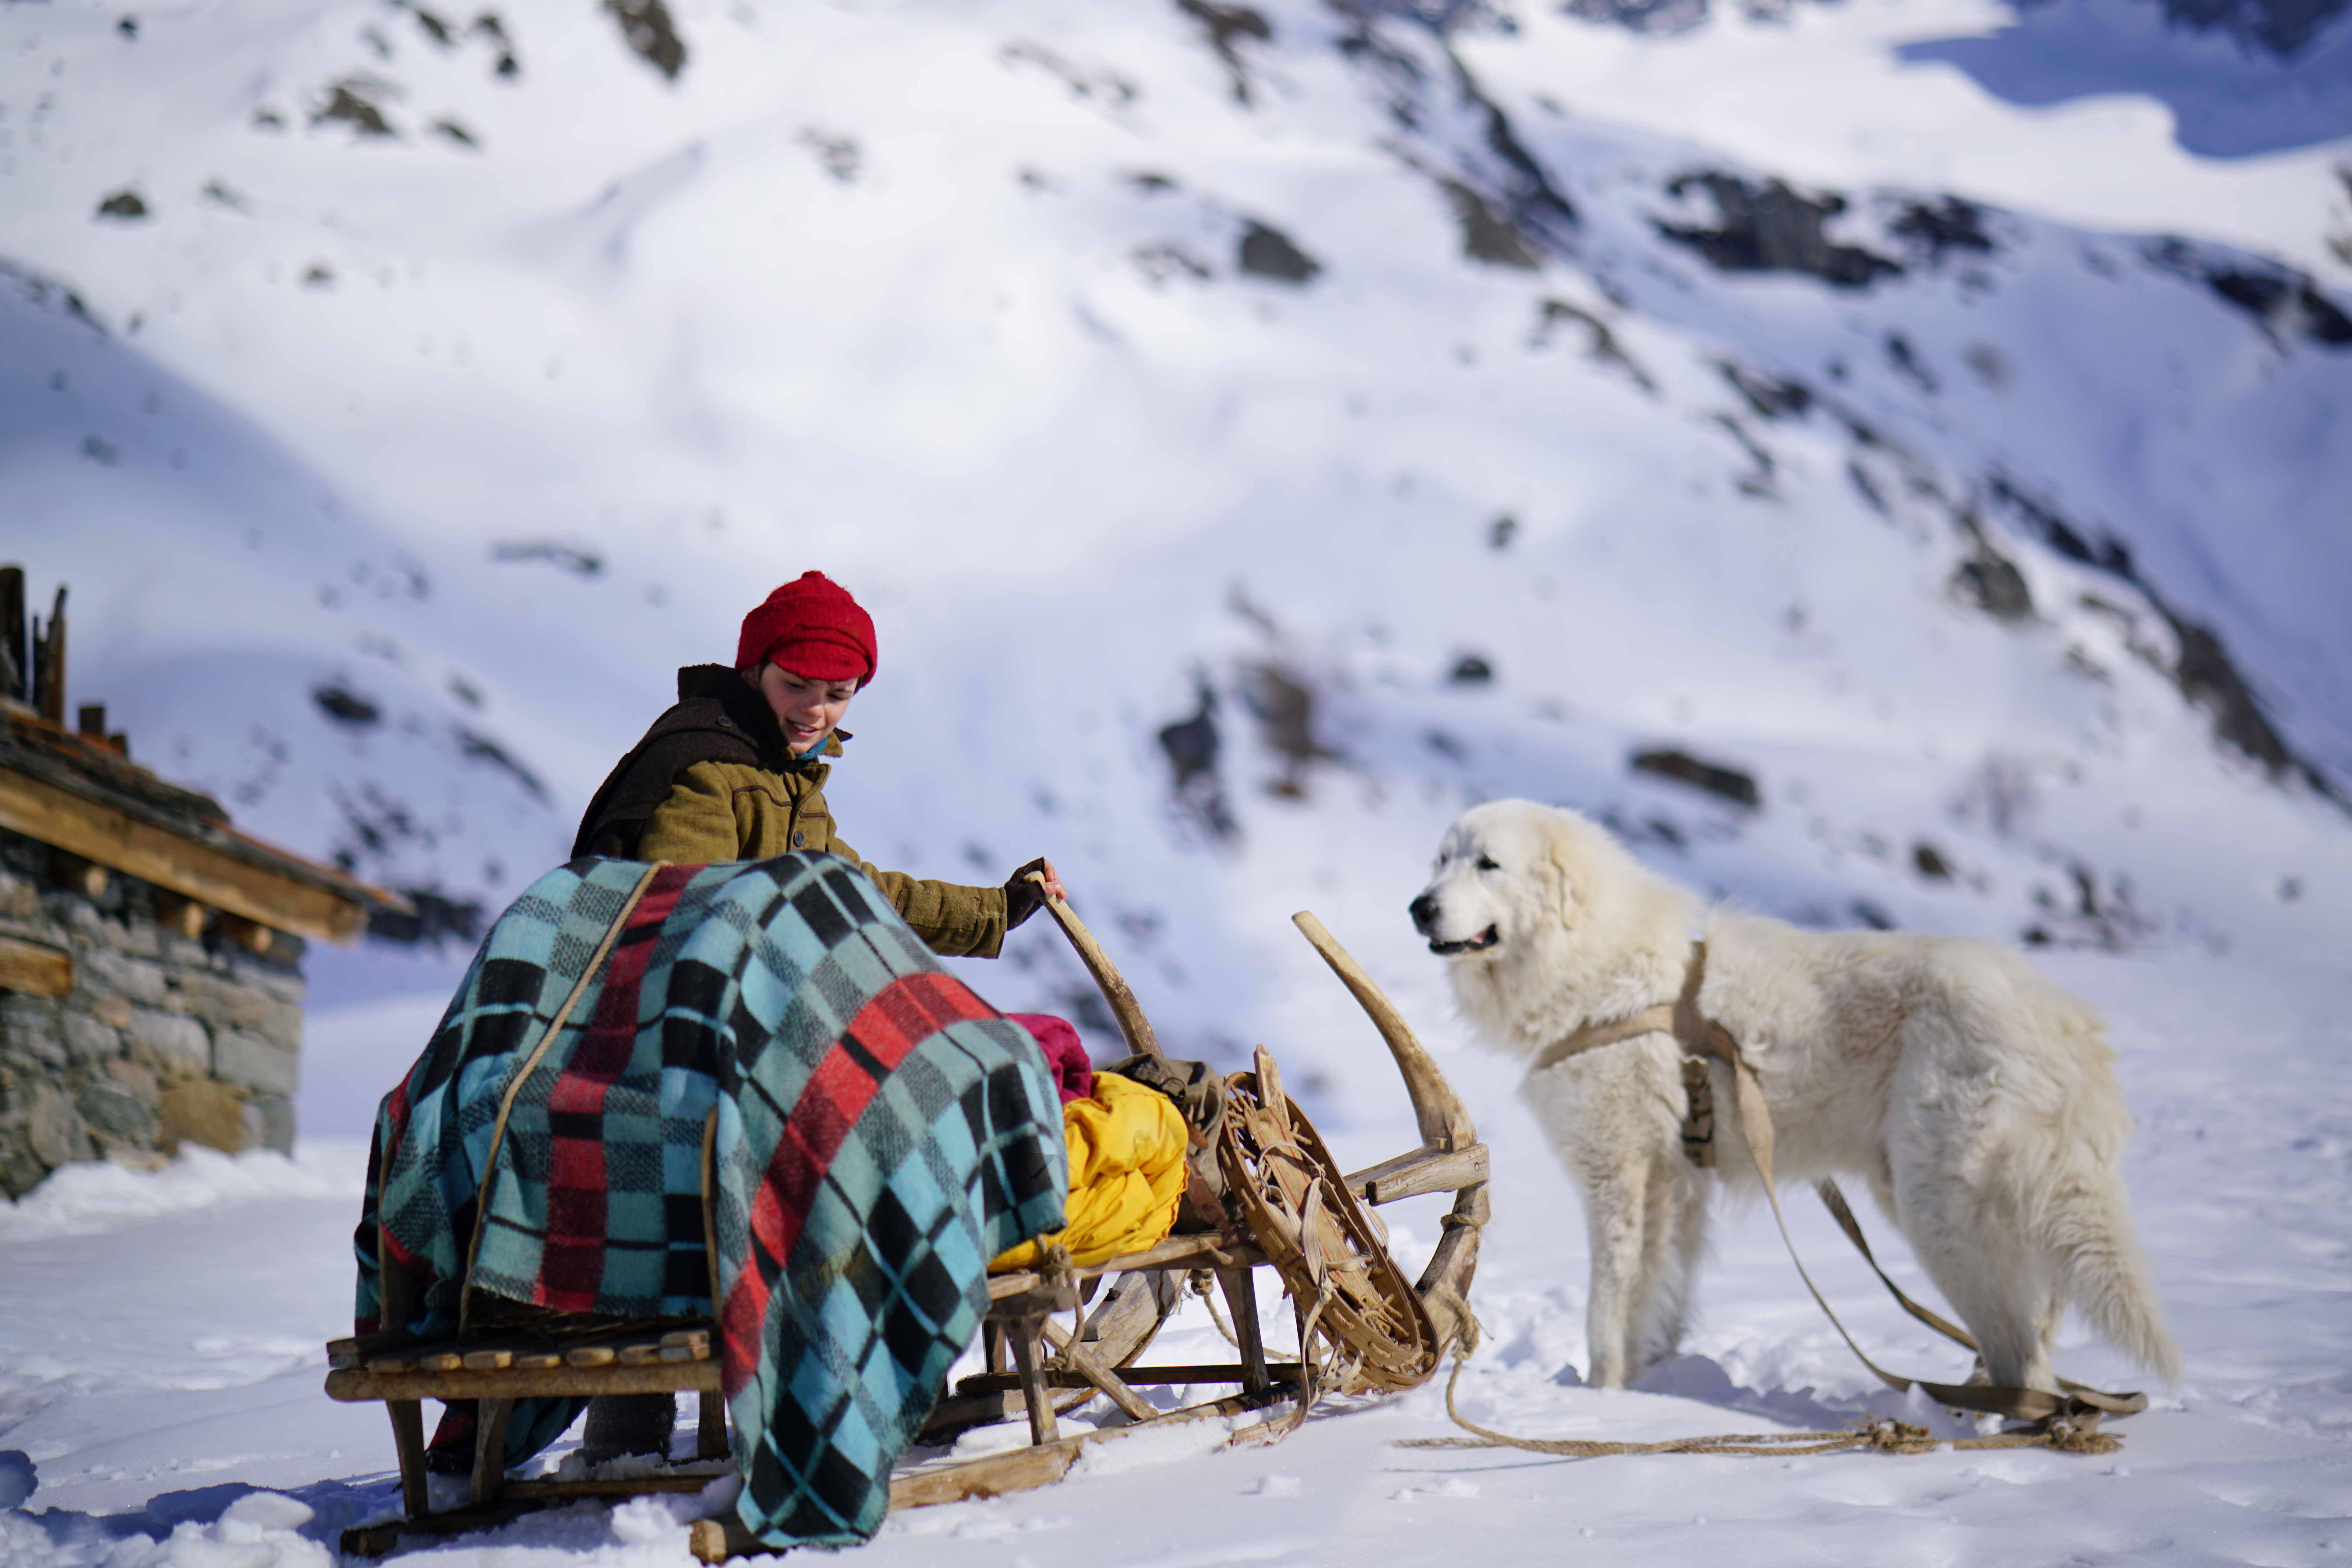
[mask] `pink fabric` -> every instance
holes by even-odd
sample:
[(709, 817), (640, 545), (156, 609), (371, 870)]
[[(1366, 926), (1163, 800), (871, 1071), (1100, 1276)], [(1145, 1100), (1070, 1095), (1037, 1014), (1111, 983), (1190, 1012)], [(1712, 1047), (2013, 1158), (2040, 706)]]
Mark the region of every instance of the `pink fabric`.
[(1027, 1014), (1004, 1015), (1035, 1037), (1055, 1077), (1062, 1104), (1091, 1097), (1094, 1073), (1091, 1062), (1076, 1031), (1068, 1022), (1055, 1016)]

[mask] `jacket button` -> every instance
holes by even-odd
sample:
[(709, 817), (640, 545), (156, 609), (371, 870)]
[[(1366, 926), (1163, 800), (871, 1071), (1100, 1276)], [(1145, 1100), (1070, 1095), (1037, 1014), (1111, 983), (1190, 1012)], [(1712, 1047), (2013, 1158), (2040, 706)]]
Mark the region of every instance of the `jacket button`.
[(793, 842), (795, 848), (803, 847), (805, 843), (805, 833), (796, 831), (793, 837)]

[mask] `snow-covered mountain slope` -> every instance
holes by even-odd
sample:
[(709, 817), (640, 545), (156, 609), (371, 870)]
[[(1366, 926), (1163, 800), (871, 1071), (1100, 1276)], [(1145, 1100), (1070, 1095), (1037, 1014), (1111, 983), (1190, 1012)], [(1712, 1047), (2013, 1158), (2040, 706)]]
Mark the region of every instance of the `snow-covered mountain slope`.
[[(1925, 189), (1811, 190), (1738, 154), (1584, 117), (1546, 85), (1601, 32), (1549, 13), (1453, 31), (1345, 6), (695, 8), (633, 50), (612, 14), (548, 4), (477, 19), (425, 7), (292, 0), (272, 7), (18, 8), (8, 16), (4, 465), (11, 554), (74, 586), (76, 686), (169, 775), (219, 791), (249, 826), (384, 880), (490, 905), (562, 852), (579, 804), (664, 700), (674, 665), (726, 655), (740, 611), (774, 580), (822, 563), (875, 606), (887, 650), (836, 789), (853, 842), (885, 864), (989, 880), (1041, 849), (1183, 988), (1179, 1035), (1238, 1043), (1273, 974), (1238, 901), (1320, 877), (1390, 921), (1439, 825), (1466, 799), (1507, 790), (1603, 811), (1688, 879), (1790, 914), (2108, 943), (2324, 949), (2352, 913), (2343, 799), (2352, 763), (2347, 622), (2352, 322), (2324, 282), (2215, 240), (2094, 234)], [(1076, 974), (1048, 947), (1034, 984), (1075, 994)], [(1740, 797), (1628, 769), (1643, 752)]]

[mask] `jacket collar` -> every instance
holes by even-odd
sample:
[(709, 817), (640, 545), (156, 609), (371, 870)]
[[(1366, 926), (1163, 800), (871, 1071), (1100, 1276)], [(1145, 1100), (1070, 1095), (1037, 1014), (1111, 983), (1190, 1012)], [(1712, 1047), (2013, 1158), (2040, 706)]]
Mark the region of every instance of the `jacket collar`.
[(826, 760), (843, 755), (841, 742), (853, 738), (846, 732), (836, 730), (828, 735), (823, 743), (798, 756), (787, 756), (784, 767), (812, 772), (821, 784), (829, 763)]
[(835, 729), (822, 744), (797, 758), (791, 753), (774, 714), (754, 688), (731, 668), (719, 663), (683, 667), (677, 671), (677, 687), (679, 702), (699, 700), (715, 700), (727, 721), (754, 744), (763, 757), (775, 759), (774, 765), (787, 769), (810, 767), (843, 754), (842, 742), (853, 738), (851, 732)]

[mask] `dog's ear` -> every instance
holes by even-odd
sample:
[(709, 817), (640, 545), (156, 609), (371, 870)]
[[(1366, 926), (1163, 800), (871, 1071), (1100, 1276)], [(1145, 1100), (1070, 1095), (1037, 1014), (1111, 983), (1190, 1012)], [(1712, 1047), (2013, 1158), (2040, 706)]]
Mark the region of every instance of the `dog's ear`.
[(1583, 868), (1580, 847), (1570, 824), (1549, 815), (1540, 822), (1541, 863), (1555, 914), (1563, 927), (1573, 929), (1578, 922)]

